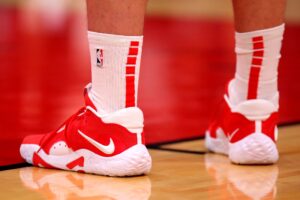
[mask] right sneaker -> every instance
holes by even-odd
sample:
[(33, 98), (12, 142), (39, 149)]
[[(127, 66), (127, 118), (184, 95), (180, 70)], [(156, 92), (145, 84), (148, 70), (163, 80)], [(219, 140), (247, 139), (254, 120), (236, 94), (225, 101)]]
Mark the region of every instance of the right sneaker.
[(270, 101), (259, 99), (247, 100), (236, 105), (233, 105), (230, 101), (229, 96), (225, 94), (222, 104), (219, 109), (218, 113), (214, 117), (206, 133), (206, 139), (205, 144), (208, 149), (213, 152), (228, 155), (230, 160), (234, 163), (239, 164), (270, 164), (275, 163), (278, 159), (278, 151), (276, 146), (276, 142), (278, 134), (277, 124), (278, 118), (278, 107)]
[(55, 131), (44, 135), (33, 135), (25, 137), (21, 145), (20, 150), (21, 156), (29, 163), (41, 167), (52, 168), (104, 175), (111, 176), (132, 176), (145, 174), (149, 173), (151, 166), (151, 158), (145, 146), (143, 127), (143, 113), (139, 108), (135, 107), (124, 108), (113, 113), (100, 116), (96, 108), (89, 97), (90, 85), (85, 90), (85, 99), (86, 105), (72, 116)]

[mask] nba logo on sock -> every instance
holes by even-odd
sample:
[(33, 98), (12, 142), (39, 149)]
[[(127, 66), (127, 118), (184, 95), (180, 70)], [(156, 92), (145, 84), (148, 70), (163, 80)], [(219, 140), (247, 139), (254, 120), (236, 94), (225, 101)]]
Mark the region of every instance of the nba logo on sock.
[(99, 67), (103, 67), (103, 49), (96, 49), (96, 65)]

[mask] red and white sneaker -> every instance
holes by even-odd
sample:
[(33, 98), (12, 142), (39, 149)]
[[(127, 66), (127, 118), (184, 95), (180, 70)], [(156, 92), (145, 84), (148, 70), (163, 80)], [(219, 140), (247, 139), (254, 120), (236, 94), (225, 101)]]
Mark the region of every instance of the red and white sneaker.
[(104, 116), (100, 116), (88, 95), (90, 85), (85, 90), (85, 100), (86, 106), (82, 108), (72, 116), (55, 131), (44, 135), (34, 135), (25, 137), (21, 145), (20, 150), (21, 156), (29, 163), (39, 167), (54, 168), (104, 175), (111, 176), (130, 176), (146, 174), (150, 171), (151, 165), (151, 158), (145, 146), (143, 131), (143, 113), (139, 108), (135, 107), (126, 108)]
[(235, 106), (230, 101), (228, 95), (224, 94), (224, 99), (222, 103), (221, 108), (215, 116), (208, 129), (206, 132), (206, 140), (205, 142), (206, 146), (209, 150), (214, 152), (228, 155), (231, 161), (238, 164), (268, 164), (275, 163), (278, 159), (278, 151), (276, 146), (276, 142), (278, 133), (277, 125), (278, 117), (278, 106), (276, 106), (271, 102), (266, 100), (260, 99), (247, 100)]

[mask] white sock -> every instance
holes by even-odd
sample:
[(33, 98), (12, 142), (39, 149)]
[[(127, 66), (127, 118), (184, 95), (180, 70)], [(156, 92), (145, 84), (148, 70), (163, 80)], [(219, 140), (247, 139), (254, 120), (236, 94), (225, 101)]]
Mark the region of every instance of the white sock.
[(90, 50), (92, 74), (92, 88), (89, 94), (98, 111), (102, 114), (113, 112), (126, 107), (133, 107), (137, 105), (137, 96), (138, 82), (142, 49), (143, 36), (128, 36), (108, 34), (98, 33), (89, 31), (88, 34)]
[(281, 56), (280, 53), (284, 30), (284, 24), (279, 26), (267, 29), (243, 33), (235, 33), (236, 42), (236, 46), (235, 50), (236, 54), (236, 71), (234, 79), (230, 82), (229, 89), (229, 96), (232, 103), (236, 105), (243, 101), (253, 99), (264, 99), (272, 101), (278, 107), (278, 64)]

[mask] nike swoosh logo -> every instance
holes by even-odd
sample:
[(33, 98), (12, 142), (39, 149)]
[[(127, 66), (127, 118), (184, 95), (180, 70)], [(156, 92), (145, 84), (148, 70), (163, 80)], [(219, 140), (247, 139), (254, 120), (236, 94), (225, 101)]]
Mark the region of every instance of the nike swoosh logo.
[(228, 136), (229, 140), (230, 142), (231, 140), (234, 136), (239, 130), (239, 128), (238, 128), (235, 130)]
[(106, 154), (110, 154), (114, 153), (115, 149), (115, 146), (113, 141), (110, 137), (110, 141), (108, 145), (105, 145), (101, 144), (88, 136), (79, 130), (78, 129), (78, 133), (94, 146), (102, 152)]

